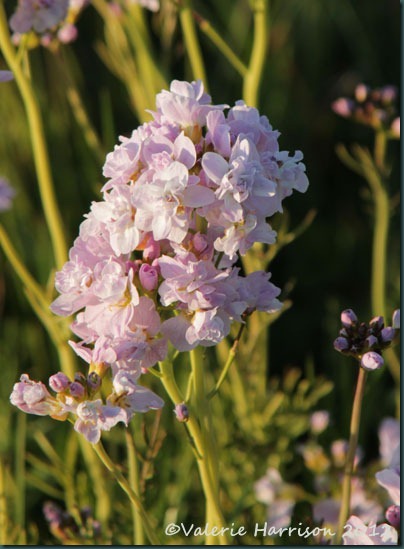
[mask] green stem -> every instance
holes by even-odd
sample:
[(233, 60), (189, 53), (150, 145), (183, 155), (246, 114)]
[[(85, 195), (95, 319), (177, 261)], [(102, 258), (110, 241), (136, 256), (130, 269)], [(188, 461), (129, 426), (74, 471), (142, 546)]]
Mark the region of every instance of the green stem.
[(359, 372), (353, 404), (350, 427), (350, 433), (349, 444), (344, 473), (342, 489), (342, 496), (339, 517), (336, 544), (342, 543), (342, 535), (344, 531), (344, 526), (349, 516), (350, 508), (352, 474), (353, 474), (356, 449), (357, 448), (360, 425), (361, 410), (364, 392), (366, 377), (366, 372), (363, 368), (359, 367)]
[(17, 419), (17, 424), (15, 444), (15, 477), (16, 481), (15, 516), (15, 522), (19, 532), (18, 545), (26, 545), (25, 516), (26, 486), (26, 470), (25, 466), (26, 448), (26, 414), (18, 414)]
[(154, 527), (151, 523), (138, 495), (130, 486), (125, 478), (116, 467), (106, 452), (101, 442), (99, 442), (92, 446), (99, 458), (105, 466), (113, 475), (118, 484), (127, 495), (130, 501), (135, 507), (142, 518), (144, 529), (148, 538), (152, 545), (161, 545), (160, 541), (154, 531)]
[[(139, 483), (139, 474), (135, 448), (132, 435), (129, 430), (125, 430), (125, 435), (128, 458), (129, 474), (129, 484), (132, 490), (136, 493), (140, 494)], [(131, 502), (134, 531), (134, 545), (145, 545), (142, 517), (135, 505)]]
[(249, 106), (257, 107), (259, 103), (259, 90), (262, 78), (264, 64), (267, 56), (268, 34), (268, 27), (267, 23), (268, 11), (268, 0), (253, 0), (254, 26), (254, 34), (252, 50), (248, 70), (244, 80), (243, 91), (243, 98)]
[[(206, 447), (204, 438), (200, 427), (196, 418), (200, 419), (196, 411), (191, 408), (189, 420), (185, 424), (196, 451), (198, 469), (202, 485), (206, 500), (207, 512), (207, 520), (211, 528), (214, 526), (220, 529), (225, 526), (225, 522), (221, 510), (217, 487), (214, 485), (209, 464), (209, 449)], [(176, 383), (173, 372), (172, 363), (168, 360), (160, 363), (160, 368), (163, 376), (161, 380), (166, 391), (174, 405), (185, 401)], [(207, 536), (206, 544), (213, 545), (219, 543), (226, 546), (228, 542), (226, 535), (222, 536)]]
[(209, 21), (199, 15), (195, 13), (195, 18), (201, 31), (210, 39), (217, 48), (242, 77), (246, 76), (248, 70), (247, 67), (234, 52), (232, 48), (231, 48), (214, 28)]
[(218, 380), (214, 389), (209, 392), (208, 397), (210, 399), (217, 394), (228, 373), (229, 369), (233, 362), (236, 355), (241, 336), (244, 330), (245, 324), (242, 324), (239, 329), (237, 336), (230, 350), (229, 351), (227, 360), (223, 368), (220, 376)]
[(204, 85), (206, 91), (208, 87), (204, 63), (200, 47), (191, 10), (191, 0), (182, 0), (179, 10), (179, 16), (185, 43), (185, 46), (191, 66), (194, 79), (201, 79)]
[(49, 230), (57, 269), (61, 269), (67, 258), (67, 248), (61, 221), (62, 217), (56, 201), (44, 131), (40, 110), (34, 92), (17, 59), (17, 55), (10, 40), (7, 21), (2, 0), (0, 6), (0, 48), (9, 67), (13, 73), (24, 103), (27, 117), (40, 194), (46, 220)]

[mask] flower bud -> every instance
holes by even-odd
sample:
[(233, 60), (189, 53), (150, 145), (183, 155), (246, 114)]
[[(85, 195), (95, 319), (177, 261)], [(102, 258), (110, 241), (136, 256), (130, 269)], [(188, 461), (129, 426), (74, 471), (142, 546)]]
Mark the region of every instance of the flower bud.
[(372, 328), (375, 330), (381, 330), (384, 326), (384, 318), (381, 316), (377, 316), (373, 318), (372, 318), (369, 324), (371, 328)]
[(345, 98), (340, 98), (333, 102), (331, 106), (335, 113), (343, 117), (347, 118), (351, 116), (354, 107), (354, 103), (352, 100)]
[(391, 124), (390, 129), (393, 137), (394, 137), (398, 139), (400, 138), (400, 117), (396, 117)]
[(160, 244), (150, 237), (148, 239), (143, 251), (143, 258), (146, 260), (152, 260), (158, 258), (161, 254), (160, 248)]
[(392, 327), (399, 330), (400, 328), (400, 309), (396, 309), (393, 313), (392, 322)]
[(384, 344), (385, 343), (389, 343), (394, 339), (395, 335), (396, 332), (394, 328), (390, 327), (386, 327), (381, 330), (381, 338)]
[(334, 340), (334, 349), (340, 352), (342, 352), (348, 350), (350, 346), (349, 341), (344, 337), (339, 337)]
[(83, 397), (85, 393), (85, 389), (81, 383), (75, 381), (70, 384), (70, 393), (73, 398), (79, 398), (79, 399)]
[(206, 236), (200, 233), (196, 233), (193, 238), (193, 245), (194, 247), (197, 252), (203, 252), (208, 246), (208, 244)]
[(329, 415), (328, 411), (321, 410), (315, 412), (311, 415), (310, 422), (311, 431), (315, 434), (319, 434), (323, 432), (327, 427), (329, 423)]
[(76, 26), (70, 23), (66, 23), (58, 30), (57, 35), (58, 38), (61, 43), (66, 44), (67, 44), (77, 39), (78, 31)]
[(158, 285), (158, 272), (156, 268), (149, 265), (150, 264), (145, 263), (140, 266), (139, 272), (139, 278), (141, 283), (143, 287), (146, 291), (151, 291), (156, 289)]
[(382, 367), (384, 363), (382, 356), (378, 353), (371, 351), (366, 353), (362, 356), (361, 363), (361, 365), (365, 370), (370, 371), (376, 370)]
[(101, 379), (99, 375), (94, 371), (88, 375), (87, 380), (87, 384), (88, 388), (92, 391), (97, 391), (101, 385)]
[(62, 372), (58, 372), (57, 374), (52, 375), (49, 379), (49, 386), (54, 392), (58, 393), (62, 392), (67, 389), (70, 383), (70, 381), (68, 377), (63, 373)]
[(341, 322), (344, 327), (350, 327), (358, 321), (356, 320), (358, 320), (356, 315), (352, 309), (345, 309), (341, 314)]
[(396, 505), (390, 505), (386, 511), (385, 516), (388, 522), (395, 528), (400, 528), (400, 506)]
[(396, 99), (397, 95), (397, 89), (395, 86), (389, 85), (388, 86), (384, 86), (381, 90), (381, 101), (385, 104), (390, 104)]
[(360, 83), (362, 84), (357, 85), (355, 89), (355, 97), (358, 102), (363, 102), (367, 99), (368, 95), (369, 89), (367, 85)]
[(376, 336), (372, 335), (368, 336), (365, 341), (368, 348), (371, 348), (378, 344), (378, 339)]
[(174, 412), (178, 421), (181, 422), (187, 422), (189, 418), (189, 410), (186, 404), (184, 403), (180, 403), (175, 406)]

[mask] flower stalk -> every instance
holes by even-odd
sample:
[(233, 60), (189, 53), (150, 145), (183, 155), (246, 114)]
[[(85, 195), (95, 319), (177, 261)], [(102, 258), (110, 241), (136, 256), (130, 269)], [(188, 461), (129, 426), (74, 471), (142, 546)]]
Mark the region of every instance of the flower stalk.
[(360, 366), (354, 398), (350, 426), (350, 431), (349, 444), (344, 471), (341, 504), (338, 522), (338, 527), (336, 541), (337, 545), (342, 543), (342, 537), (344, 530), (344, 526), (348, 518), (350, 510), (351, 488), (352, 477), (354, 469), (355, 456), (358, 443), (362, 405), (366, 378), (366, 371)]
[(13, 73), (24, 103), (27, 117), (40, 194), (46, 220), (49, 230), (56, 265), (60, 270), (67, 259), (67, 249), (64, 232), (61, 220), (62, 218), (55, 195), (42, 119), (37, 100), (29, 80), (25, 76), (10, 39), (5, 11), (2, 0), (0, 6), (0, 48), (9, 67)]

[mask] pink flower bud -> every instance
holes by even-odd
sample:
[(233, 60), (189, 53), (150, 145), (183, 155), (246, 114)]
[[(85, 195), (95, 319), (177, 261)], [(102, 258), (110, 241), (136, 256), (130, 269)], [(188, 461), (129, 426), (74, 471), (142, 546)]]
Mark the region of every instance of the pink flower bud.
[(67, 44), (73, 41), (77, 38), (78, 32), (76, 26), (70, 23), (65, 23), (59, 30), (57, 34), (57, 36), (60, 42), (64, 44)]
[(400, 506), (396, 505), (391, 505), (386, 511), (385, 516), (388, 522), (395, 528), (399, 528), (400, 526)]
[(344, 337), (339, 337), (334, 340), (334, 349), (340, 352), (342, 352), (348, 350), (350, 345), (349, 344), (348, 340)]
[(196, 233), (193, 238), (193, 243), (195, 250), (199, 252), (203, 252), (208, 246), (208, 242), (207, 241), (206, 236), (200, 233)]
[(160, 244), (150, 237), (148, 239), (143, 251), (143, 258), (146, 260), (153, 260), (159, 257), (161, 253)]
[(378, 353), (371, 351), (367, 353), (366, 353), (362, 356), (361, 363), (361, 365), (365, 370), (370, 371), (376, 370), (382, 367), (384, 363), (382, 356)]
[(350, 117), (352, 114), (354, 106), (354, 102), (350, 99), (344, 98), (340, 98), (333, 102), (331, 106), (335, 113), (343, 117)]
[(381, 330), (384, 326), (384, 318), (381, 316), (377, 316), (373, 318), (372, 318), (369, 324), (373, 329), (379, 329)]
[(178, 421), (181, 422), (187, 422), (189, 418), (189, 412), (188, 408), (185, 403), (180, 403), (175, 406), (174, 412)]
[(78, 382), (72, 382), (70, 385), (70, 393), (73, 398), (77, 398), (79, 399), (83, 397), (85, 393), (85, 390), (82, 384)]
[(392, 323), (392, 327), (399, 330), (400, 328), (400, 309), (398, 309), (393, 312)]
[(394, 328), (390, 327), (387, 327), (382, 329), (381, 334), (382, 341), (385, 343), (387, 343), (391, 342), (394, 338), (396, 332)]
[(357, 317), (353, 310), (351, 309), (345, 309), (341, 314), (341, 321), (342, 325), (346, 327), (350, 327), (358, 321)]
[(140, 266), (139, 272), (139, 278), (141, 283), (143, 287), (146, 291), (151, 291), (156, 289), (158, 285), (158, 272), (156, 268), (145, 263)]
[(368, 86), (364, 84), (358, 84), (355, 90), (355, 97), (358, 102), (364, 102), (367, 98), (369, 90)]
[(54, 391), (57, 393), (62, 392), (68, 388), (70, 383), (70, 381), (68, 377), (63, 373), (61, 372), (56, 373), (58, 374), (52, 375), (49, 379), (49, 387)]
[(399, 139), (400, 137), (400, 117), (396, 117), (393, 121), (390, 128), (391, 132), (393, 136)]
[(4, 82), (11, 81), (14, 77), (13, 73), (11, 71), (5, 70), (0, 70), (0, 82)]
[(310, 425), (311, 429), (314, 434), (319, 434), (324, 431), (327, 427), (329, 423), (329, 413), (324, 410), (320, 410), (322, 411), (317, 411), (312, 414), (310, 420)]

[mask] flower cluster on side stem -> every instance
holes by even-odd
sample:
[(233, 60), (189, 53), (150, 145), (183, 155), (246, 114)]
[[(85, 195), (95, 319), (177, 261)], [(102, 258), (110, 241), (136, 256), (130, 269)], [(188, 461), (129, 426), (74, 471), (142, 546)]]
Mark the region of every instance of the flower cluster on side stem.
[(139, 394), (146, 409), (160, 406), (160, 400), (150, 392), (142, 393), (137, 383), (138, 377), (167, 356), (169, 342), (179, 351), (189, 351), (198, 346), (214, 346), (229, 334), (232, 322), (244, 322), (246, 316), (257, 310), (272, 313), (282, 306), (277, 298), (281, 290), (270, 282), (271, 274), (259, 270), (244, 277), (235, 262), (257, 242), (272, 244), (277, 236), (267, 221), (275, 212), (282, 212), (282, 201), (296, 190), (305, 193), (308, 184), (301, 152), (292, 155), (279, 149), (278, 140), (279, 134), (257, 110), (239, 101), (230, 109), (225, 105), (213, 105), (201, 82), (172, 81), (170, 91), (164, 90), (157, 95), (153, 120), (133, 131), (130, 137), (121, 137), (119, 145), (106, 158), (103, 173), (108, 180), (102, 188), (102, 201), (93, 202), (70, 252), (68, 261), (56, 275), (55, 285), (60, 295), (51, 306), (53, 313), (64, 316), (76, 315), (71, 328), (81, 341), (70, 343), (77, 354), (90, 364), (90, 368), (103, 378), (107, 370), (111, 371), (113, 391), (105, 403), (84, 384), (84, 394), (72, 395), (69, 384), (51, 398), (43, 384), (37, 385), (42, 397), (32, 406), (27, 406), (24, 394), (33, 392), (32, 381), (25, 376), (14, 390), (13, 403), (26, 411), (37, 413), (46, 401), (45, 409), (53, 416), (63, 415), (68, 409), (78, 416), (75, 428), (93, 441), (102, 429), (108, 429), (120, 421), (127, 423), (133, 410), (137, 411)]
[(341, 312), (341, 320), (342, 328), (334, 342), (334, 348), (341, 353), (355, 357), (359, 360), (362, 368), (368, 371), (375, 370), (383, 366), (384, 362), (382, 355), (383, 350), (390, 346), (399, 336), (400, 324), (400, 311), (396, 310), (393, 315), (393, 319), (392, 326), (385, 326), (383, 317), (380, 316), (372, 318), (369, 323), (359, 322), (357, 316), (350, 308)]

